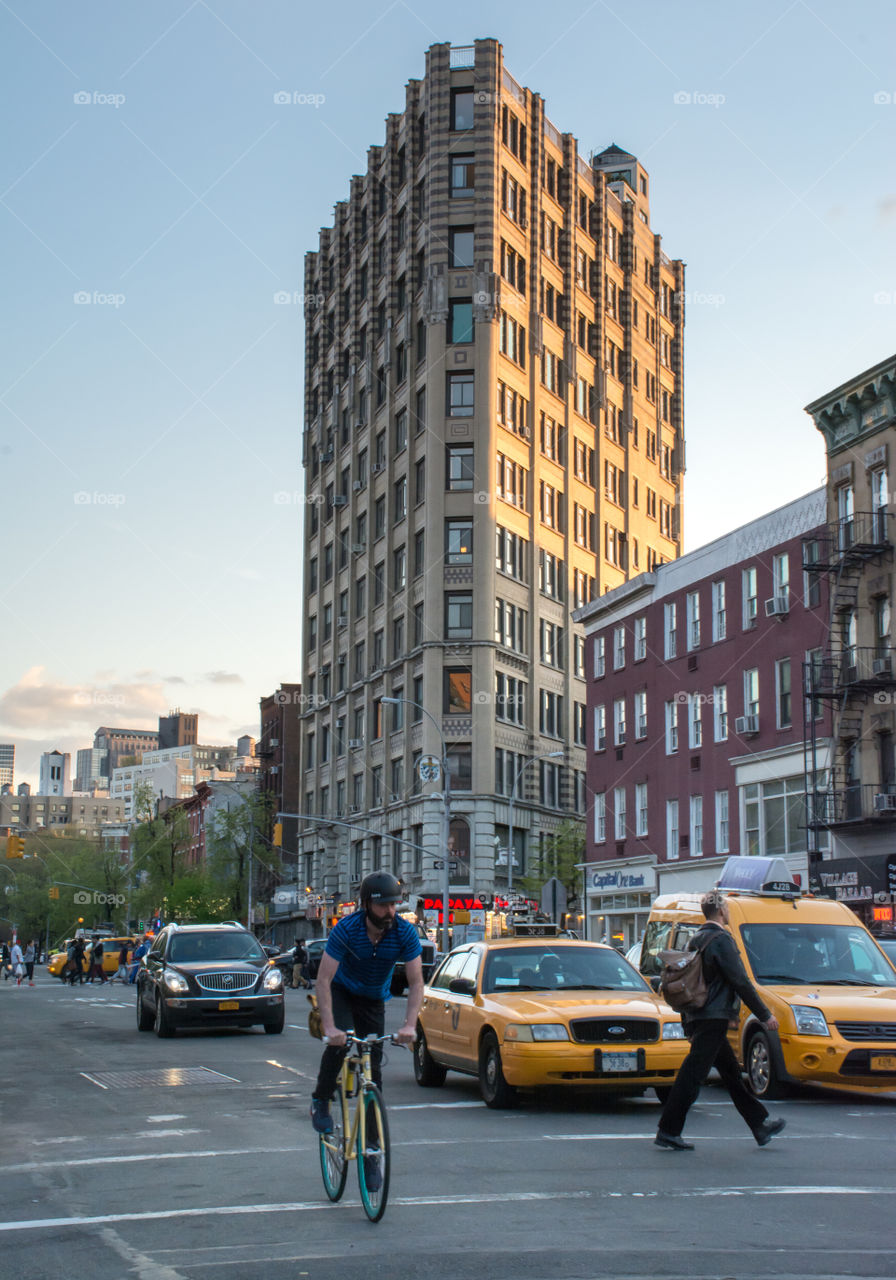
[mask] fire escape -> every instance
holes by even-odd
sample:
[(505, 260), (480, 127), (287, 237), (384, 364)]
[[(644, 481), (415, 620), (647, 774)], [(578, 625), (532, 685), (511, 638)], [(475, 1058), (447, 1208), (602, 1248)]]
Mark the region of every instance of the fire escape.
[[(819, 856), (818, 832), (846, 826), (871, 825), (896, 816), (896, 786), (890, 765), (883, 763), (894, 754), (881, 752), (880, 782), (863, 782), (872, 772), (858, 762), (860, 743), (875, 729), (873, 720), (866, 721), (866, 709), (877, 714), (896, 705), (896, 654), (887, 635), (878, 636), (873, 646), (858, 645), (859, 626), (869, 624), (867, 604), (860, 610), (859, 592), (869, 566), (880, 565), (893, 551), (891, 516), (883, 509), (868, 513), (857, 513), (828, 527), (821, 536), (803, 540), (803, 567), (809, 573), (830, 575), (831, 618), (827, 645), (822, 654), (804, 664), (804, 763), (808, 821), (810, 869)], [(817, 706), (824, 703), (831, 707), (831, 767), (826, 775), (819, 759)]]

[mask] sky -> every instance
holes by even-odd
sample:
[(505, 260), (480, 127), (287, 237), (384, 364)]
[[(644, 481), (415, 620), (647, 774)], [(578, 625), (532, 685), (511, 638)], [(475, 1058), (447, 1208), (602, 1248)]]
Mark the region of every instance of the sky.
[(150, 728), (171, 708), (199, 713), (201, 741), (221, 743), (258, 730), (258, 699), (299, 676), (303, 257), (384, 134), (385, 116), (403, 109), (405, 82), (422, 76), (429, 44), (497, 37), (513, 77), (544, 97), (549, 118), (588, 154), (615, 143), (637, 155), (651, 175), (651, 222), (669, 256), (686, 262), (684, 536), (688, 551), (824, 482), (825, 451), (803, 406), (893, 352), (896, 311), (896, 79), (892, 67), (896, 14), (889, 0), (754, 0), (749, 4), (656, 0), (416, 3), (345, 0), (337, 6), (292, 0), (156, 0), (148, 6), (86, 0), (0, 0), (0, 102), (7, 127), (0, 159), (0, 292), (4, 318), (0, 378), (0, 484), (4, 552), (0, 582), (0, 741), (17, 743), (16, 780), (36, 783), (40, 752), (89, 746), (100, 724)]

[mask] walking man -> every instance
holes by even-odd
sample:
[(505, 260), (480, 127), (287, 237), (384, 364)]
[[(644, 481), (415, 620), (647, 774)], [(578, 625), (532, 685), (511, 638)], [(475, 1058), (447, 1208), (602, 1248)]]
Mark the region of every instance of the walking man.
[(93, 935), (90, 965), (87, 981), (91, 985), (96, 979), (103, 985), (106, 981), (103, 964), (104, 946), (98, 935)]
[(24, 974), (23, 953), (22, 949), (17, 939), (13, 943), (11, 951), (11, 962), (17, 986), (21, 986)]
[(307, 978), (308, 954), (301, 939), (296, 938), (293, 953), (292, 988), (311, 986)]
[(36, 951), (36, 943), (32, 939), (27, 945), (24, 954), (24, 962), (26, 978), (29, 986), (34, 986), (33, 976)]
[(127, 940), (121, 946), (118, 957), (118, 967), (115, 974), (109, 981), (111, 983), (118, 979), (124, 984), (128, 982), (128, 958), (129, 950)]
[(655, 1145), (674, 1150), (694, 1150), (693, 1144), (683, 1140), (681, 1135), (689, 1109), (698, 1097), (701, 1085), (711, 1068), (715, 1066), (738, 1111), (750, 1128), (757, 1143), (762, 1147), (784, 1128), (785, 1119), (770, 1120), (766, 1108), (746, 1088), (734, 1053), (727, 1039), (729, 1022), (738, 1017), (741, 999), (769, 1031), (777, 1030), (778, 1023), (749, 981), (728, 928), (729, 920), (727, 901), (720, 892), (712, 892), (703, 896), (700, 903), (706, 921), (689, 943), (689, 950), (703, 950), (704, 977), (708, 987), (707, 1002), (700, 1008), (683, 1010), (682, 1017), (685, 1032), (691, 1044), (690, 1052), (681, 1066), (661, 1115)]

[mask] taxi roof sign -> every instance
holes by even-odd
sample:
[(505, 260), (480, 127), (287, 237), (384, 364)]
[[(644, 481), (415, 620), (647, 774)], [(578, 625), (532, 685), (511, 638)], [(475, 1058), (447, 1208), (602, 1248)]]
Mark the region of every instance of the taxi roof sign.
[(794, 881), (792, 873), (783, 859), (779, 857), (732, 856), (727, 859), (717, 884), (718, 889), (776, 896), (800, 894), (800, 886)]

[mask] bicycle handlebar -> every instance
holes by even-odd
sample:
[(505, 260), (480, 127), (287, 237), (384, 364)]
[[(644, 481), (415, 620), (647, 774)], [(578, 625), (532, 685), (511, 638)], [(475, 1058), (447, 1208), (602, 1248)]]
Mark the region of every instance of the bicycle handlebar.
[[(371, 1045), (388, 1042), (395, 1045), (401, 1045), (395, 1034), (389, 1033), (379, 1036), (371, 1034), (365, 1037), (356, 1036), (354, 1032), (349, 1030), (345, 1032), (346, 1042), (344, 1046), (335, 1046), (349, 1049), (355, 1046)], [(322, 1042), (327, 1046), (330, 1042), (329, 1037), (323, 1035)]]

